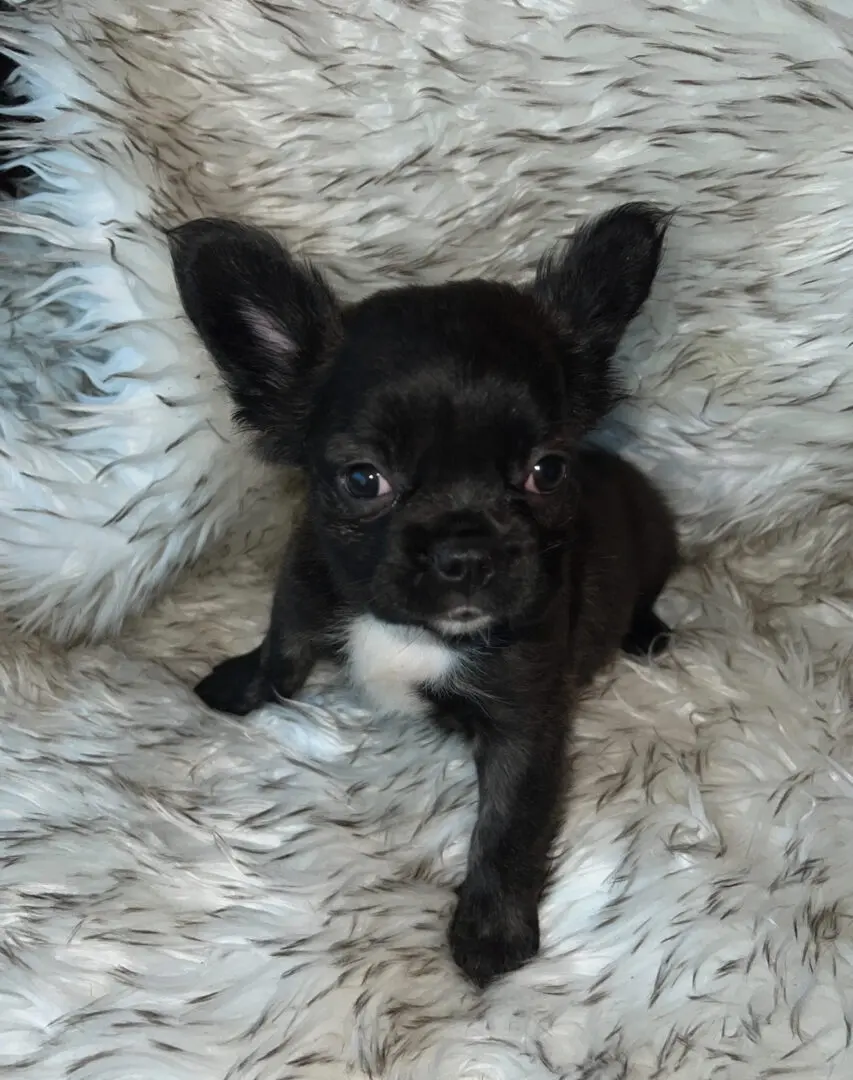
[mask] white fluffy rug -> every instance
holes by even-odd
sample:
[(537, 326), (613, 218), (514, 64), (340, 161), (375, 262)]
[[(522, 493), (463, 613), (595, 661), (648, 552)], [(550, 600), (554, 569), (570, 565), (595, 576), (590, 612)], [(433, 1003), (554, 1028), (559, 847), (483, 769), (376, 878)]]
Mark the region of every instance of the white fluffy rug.
[[(846, 0), (707, 0), (668, 6), (645, 0), (199, 0), (26, 0), (0, 16), (0, 46), (22, 60), (15, 87), (34, 101), (20, 110), (42, 118), (4, 137), (38, 177), (20, 201), (0, 203), (0, 599), (8, 614), (0, 638), (0, 1066), (22, 1080), (670, 1080), (847, 1080), (853, 1073), (853, 730), (849, 665), (853, 644), (853, 12)], [(322, 672), (304, 707), (272, 707), (240, 724), (204, 711), (188, 688), (214, 661), (255, 643), (265, 620), (272, 563), (292, 505), (256, 471), (233, 436), (211, 367), (180, 315), (160, 228), (201, 212), (235, 214), (278, 228), (291, 245), (321, 262), (348, 296), (387, 281), (523, 271), (580, 214), (637, 196), (679, 207), (655, 296), (622, 350), (633, 398), (603, 435), (659, 477), (677, 504), (695, 560), (666, 598), (680, 629), (672, 653), (654, 668), (620, 661), (579, 721), (577, 787), (561, 844), (560, 874), (544, 909), (542, 958), (479, 996), (452, 969), (444, 938), (474, 810), (473, 769), (463, 748), (413, 725), (376, 723)], [(87, 634), (101, 644), (50, 644)]]

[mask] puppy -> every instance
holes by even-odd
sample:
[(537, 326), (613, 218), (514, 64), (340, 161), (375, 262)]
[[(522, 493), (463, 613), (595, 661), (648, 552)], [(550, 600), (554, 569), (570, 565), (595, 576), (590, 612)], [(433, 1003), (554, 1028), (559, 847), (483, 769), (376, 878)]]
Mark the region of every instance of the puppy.
[(610, 357), (650, 290), (658, 266), (667, 218), (655, 208), (630, 203), (584, 225), (566, 246), (544, 259), (528, 288), (483, 280), (382, 291), (353, 306), (342, 306), (317, 271), (299, 264), (267, 233), (227, 220), (195, 220), (176, 229), (169, 238), (183, 308), (224, 376), (240, 423), (252, 433), (264, 458), (304, 469), (309, 482), (308, 506), (282, 566), (267, 634), (256, 650), (221, 663), (196, 689), (213, 709), (240, 715), (298, 692), (318, 658), (339, 655), (376, 710), (428, 716), (471, 740), (479, 784), (479, 811), (450, 932), (451, 953), (461, 970), (479, 987), (524, 964), (539, 948), (538, 908), (568, 780), (566, 743), (581, 691), (620, 648), (642, 655), (663, 645), (668, 630), (652, 609), (678, 558), (673, 520), (661, 496), (639, 472), (620, 459), (581, 444), (616, 399)]

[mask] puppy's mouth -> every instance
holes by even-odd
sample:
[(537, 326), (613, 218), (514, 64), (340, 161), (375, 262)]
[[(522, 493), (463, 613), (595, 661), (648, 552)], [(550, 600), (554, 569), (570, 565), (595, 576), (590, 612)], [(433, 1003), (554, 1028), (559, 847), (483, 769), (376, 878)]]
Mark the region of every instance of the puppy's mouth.
[(443, 636), (452, 637), (465, 637), (480, 634), (494, 624), (494, 617), (473, 606), (459, 606), (448, 611), (443, 615), (430, 621), (430, 627)]

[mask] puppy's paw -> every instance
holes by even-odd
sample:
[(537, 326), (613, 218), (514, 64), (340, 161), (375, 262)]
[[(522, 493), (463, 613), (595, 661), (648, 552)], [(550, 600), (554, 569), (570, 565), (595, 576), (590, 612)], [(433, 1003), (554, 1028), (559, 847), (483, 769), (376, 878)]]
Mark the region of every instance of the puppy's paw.
[(467, 889), (464, 884), (459, 892), (459, 900), (451, 925), (449, 937), (451, 953), (458, 967), (476, 986), (483, 988), (500, 976), (520, 968), (539, 951), (538, 903), (532, 898), (518, 898), (499, 893), (490, 895)]
[(271, 687), (261, 669), (261, 651), (260, 647), (247, 654), (225, 660), (214, 668), (212, 672), (197, 684), (194, 691), (208, 707), (221, 712), (241, 716), (246, 715), (272, 699)]
[(635, 616), (630, 629), (623, 639), (622, 644), (622, 650), (629, 655), (646, 657), (659, 655), (668, 645), (672, 634), (671, 628), (650, 609), (639, 613)]

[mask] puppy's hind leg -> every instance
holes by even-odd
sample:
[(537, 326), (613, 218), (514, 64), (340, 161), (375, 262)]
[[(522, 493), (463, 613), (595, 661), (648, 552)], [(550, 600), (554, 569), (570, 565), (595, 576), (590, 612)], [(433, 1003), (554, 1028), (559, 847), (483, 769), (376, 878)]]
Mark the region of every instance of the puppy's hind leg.
[(670, 576), (677, 563), (677, 552), (673, 538), (671, 551), (666, 552), (665, 571), (655, 575), (653, 587), (642, 590), (635, 604), (629, 628), (622, 640), (621, 648), (627, 655), (647, 657), (656, 657), (668, 647), (673, 631), (654, 611), (654, 607)]
[(654, 657), (663, 652), (669, 643), (672, 632), (670, 627), (654, 613), (652, 604), (641, 602), (634, 611), (630, 628), (623, 638), (621, 645), (622, 649), (626, 654), (634, 656)]
[(641, 580), (629, 628), (622, 641), (622, 650), (631, 656), (657, 657), (668, 647), (673, 631), (655, 612), (654, 607), (671, 577), (681, 564), (679, 545), (673, 517), (667, 505), (652, 486), (644, 482), (646, 492), (638, 508), (637, 517), (640, 523), (641, 543), (646, 552), (647, 565)]

